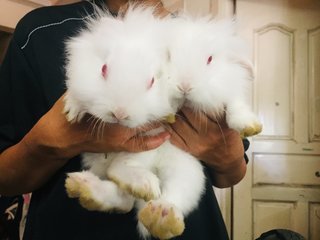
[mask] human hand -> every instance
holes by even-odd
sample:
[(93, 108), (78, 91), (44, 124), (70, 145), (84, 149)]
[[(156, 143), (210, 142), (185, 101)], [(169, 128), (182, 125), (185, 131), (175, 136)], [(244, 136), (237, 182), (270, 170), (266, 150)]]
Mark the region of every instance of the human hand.
[(63, 95), (53, 106), (34, 126), (23, 138), (21, 141), (5, 150), (0, 155), (0, 193), (8, 195), (15, 195), (23, 193), (31, 192), (43, 185), (56, 171), (66, 164), (69, 159), (83, 152), (99, 152), (103, 153), (117, 151), (125, 151), (136, 152), (148, 150), (158, 147), (170, 136), (168, 132), (163, 132), (155, 136), (139, 136), (137, 135), (157, 126), (157, 125), (147, 127), (139, 129), (131, 129), (115, 124), (107, 124), (102, 127), (96, 120), (87, 116), (84, 120), (78, 123), (71, 123), (67, 121), (66, 117), (63, 113), (64, 104)]
[(170, 138), (171, 143), (196, 157), (204, 162), (211, 170), (215, 185), (219, 187), (227, 187), (234, 184), (244, 177), (246, 167), (245, 162), (243, 158), (244, 154), (244, 148), (240, 136), (238, 132), (228, 127), (224, 116), (215, 119), (200, 112), (196, 114), (189, 108), (184, 107), (177, 115), (176, 120), (177, 121), (170, 126), (171, 140)]
[(91, 116), (87, 115), (80, 122), (72, 123), (68, 122), (65, 115), (63, 113), (64, 104), (63, 95), (43, 117), (42, 117), (33, 130), (37, 136), (38, 144), (48, 151), (64, 158), (69, 158), (81, 153), (82, 152), (107, 152), (120, 151), (137, 152), (144, 151), (156, 148), (169, 138), (170, 134), (166, 131), (154, 136), (142, 136), (143, 133), (159, 126), (157, 124), (153, 124), (143, 127), (135, 129), (131, 129), (118, 124), (114, 124), (102, 123)]

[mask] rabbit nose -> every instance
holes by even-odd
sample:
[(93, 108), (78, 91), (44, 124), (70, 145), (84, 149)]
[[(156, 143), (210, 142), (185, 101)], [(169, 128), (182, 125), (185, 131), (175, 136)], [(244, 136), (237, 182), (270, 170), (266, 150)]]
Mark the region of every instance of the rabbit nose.
[(188, 82), (182, 82), (182, 83), (178, 85), (178, 89), (183, 93), (186, 94), (190, 92), (193, 88), (192, 88), (190, 83)]
[(129, 118), (128, 114), (121, 108), (116, 109), (115, 111), (111, 112), (111, 116), (117, 120), (120, 121), (120, 120), (124, 120), (129, 119)]

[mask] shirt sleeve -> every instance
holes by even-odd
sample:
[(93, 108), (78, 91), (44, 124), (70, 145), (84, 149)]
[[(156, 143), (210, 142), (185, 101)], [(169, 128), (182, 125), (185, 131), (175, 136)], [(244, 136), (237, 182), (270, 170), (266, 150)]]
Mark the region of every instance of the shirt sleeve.
[(40, 94), (38, 84), (36, 84), (36, 79), (34, 74), (31, 69), (30, 64), (26, 59), (21, 49), (15, 41), (15, 36), (13, 36), (0, 69), (0, 110), (1, 114), (0, 121), (0, 152), (20, 141), (22, 138), (30, 129), (34, 124), (36, 119), (34, 109), (35, 103), (37, 99), (36, 95)]
[(246, 152), (249, 148), (250, 144), (249, 140), (246, 138), (242, 140), (243, 142), (245, 154), (244, 152), (244, 158), (247, 164), (249, 161), (249, 159), (246, 153)]

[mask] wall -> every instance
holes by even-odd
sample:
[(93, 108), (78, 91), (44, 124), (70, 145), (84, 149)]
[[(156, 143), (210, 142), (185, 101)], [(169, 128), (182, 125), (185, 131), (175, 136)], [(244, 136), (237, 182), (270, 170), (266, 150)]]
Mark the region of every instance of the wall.
[(19, 20), (27, 13), (37, 7), (39, 7), (39, 5), (25, 1), (5, 0), (0, 0), (0, 31), (9, 32), (13, 32)]

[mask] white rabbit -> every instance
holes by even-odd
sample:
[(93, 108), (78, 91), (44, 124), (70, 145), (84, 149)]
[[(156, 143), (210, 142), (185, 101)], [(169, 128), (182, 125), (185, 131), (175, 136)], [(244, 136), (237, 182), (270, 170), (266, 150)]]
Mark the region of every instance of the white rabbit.
[[(166, 70), (168, 58), (167, 51), (167, 28), (166, 21), (153, 17), (153, 8), (136, 7), (130, 7), (124, 17), (115, 18), (105, 13), (100, 13), (98, 18), (90, 21), (87, 28), (78, 35), (67, 42), (67, 93), (65, 99), (65, 111), (69, 121), (79, 121), (87, 112), (98, 119), (97, 124), (112, 123), (118, 123), (128, 127), (137, 127), (153, 121), (160, 121), (170, 114), (175, 114), (179, 103), (179, 95), (176, 96)], [(78, 198), (82, 206), (90, 210), (129, 212), (136, 205), (138, 213), (138, 228), (142, 238), (147, 238), (150, 234), (161, 239), (167, 239), (181, 234), (184, 229), (184, 217), (196, 208), (204, 188), (205, 177), (200, 162), (192, 156), (174, 146), (170, 142), (166, 142), (157, 149), (140, 153), (129, 153), (125, 152), (104, 154), (90, 153), (83, 153), (84, 172), (69, 173), (65, 184), (69, 197)]]
[(172, 35), (169, 49), (170, 55), (171, 67), (170, 74), (172, 81), (176, 81), (177, 91), (187, 99), (185, 104), (197, 111), (202, 111), (217, 118), (226, 112), (226, 119), (229, 127), (239, 131), (243, 137), (254, 135), (260, 132), (262, 127), (257, 118), (246, 102), (246, 98), (249, 94), (247, 91), (248, 83), (253, 77), (252, 65), (247, 55), (247, 48), (242, 39), (235, 34), (234, 21), (226, 19), (220, 20), (216, 20), (210, 16), (200, 17), (196, 18), (186, 14), (180, 14), (182, 15), (172, 20), (171, 35)]

